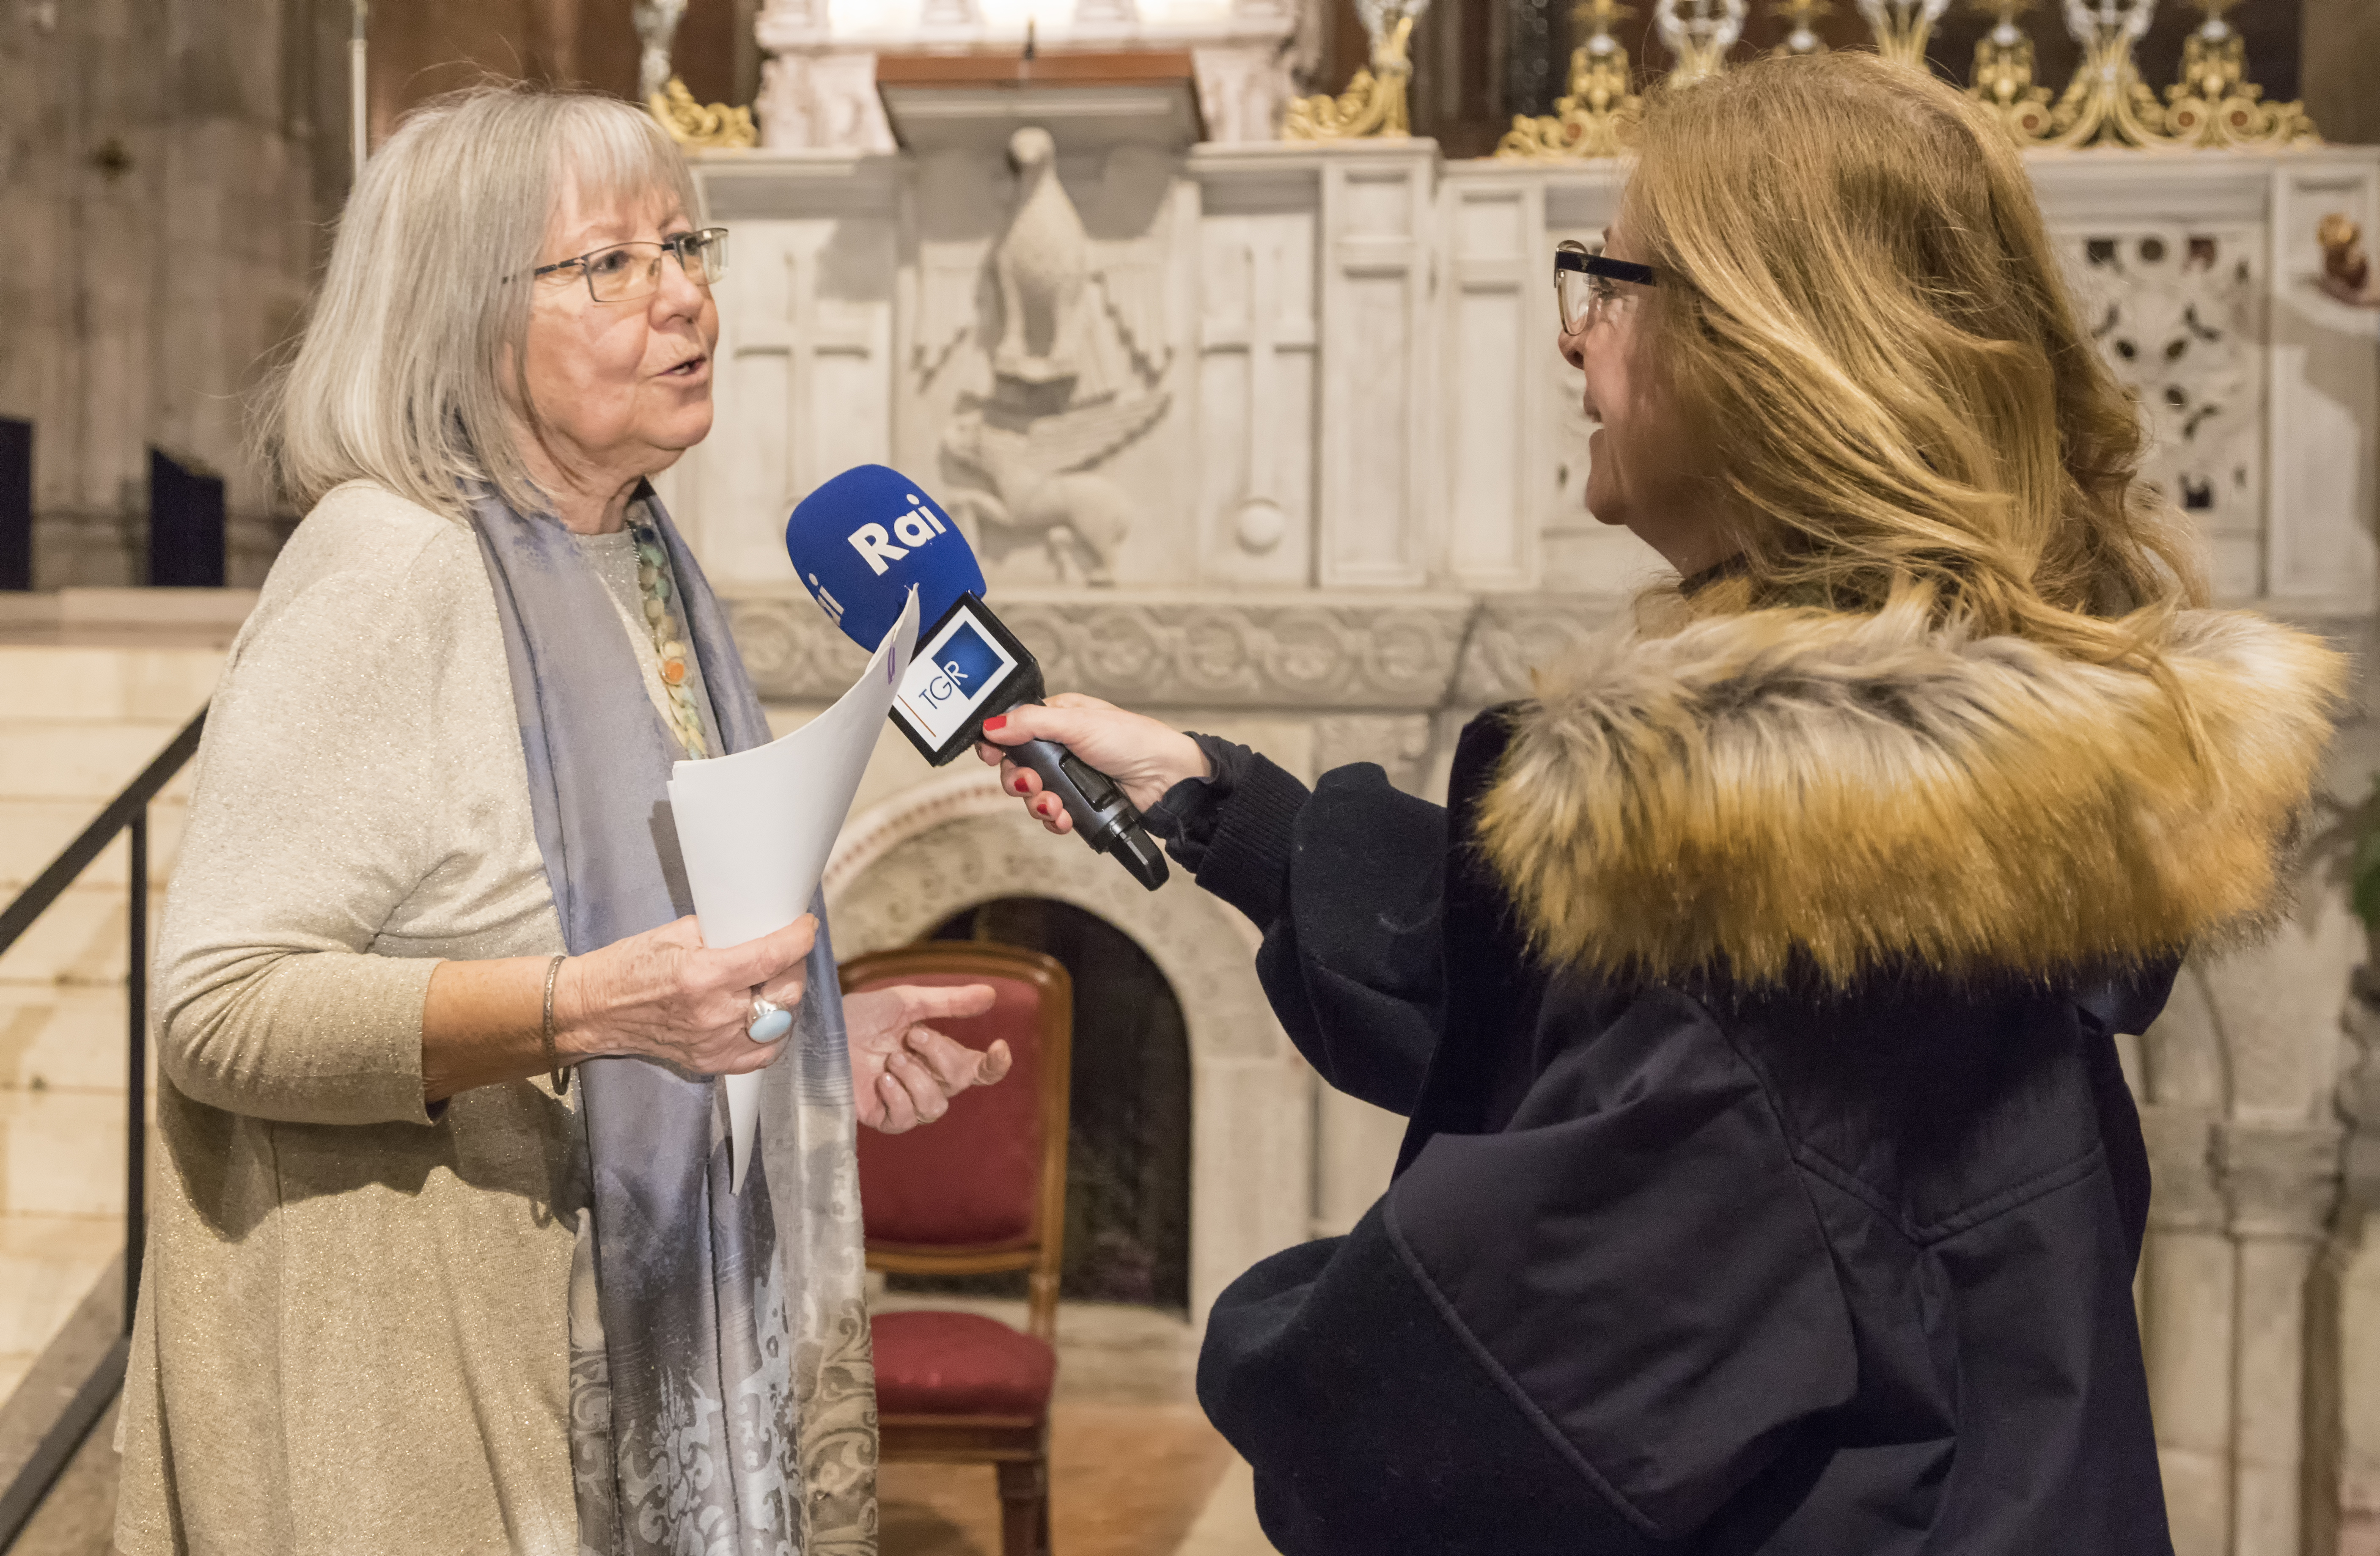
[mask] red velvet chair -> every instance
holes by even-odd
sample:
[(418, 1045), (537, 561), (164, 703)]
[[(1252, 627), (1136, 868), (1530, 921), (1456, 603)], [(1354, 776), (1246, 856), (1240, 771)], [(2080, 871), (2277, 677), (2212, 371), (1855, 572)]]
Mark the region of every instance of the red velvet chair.
[(1050, 1550), (1048, 1448), (1050, 1401), (1055, 1373), (1054, 1331), (1063, 1234), (1071, 1040), (1071, 984), (1062, 965), (1042, 954), (981, 942), (929, 942), (856, 958), (840, 970), (845, 993), (898, 983), (993, 985), (998, 1002), (984, 1016), (938, 1023), (936, 1028), (978, 1050), (1005, 1039), (1014, 1067), (999, 1085), (963, 1092), (936, 1124), (897, 1137), (860, 1130), (858, 1158), (868, 1268), (895, 1273), (946, 1275), (1028, 1270), (1028, 1328), (1024, 1333), (988, 1318), (961, 1312), (923, 1310), (883, 1313), (871, 1320), (883, 1459), (993, 1464), (1002, 1501), (1002, 1556), (1045, 1556)]

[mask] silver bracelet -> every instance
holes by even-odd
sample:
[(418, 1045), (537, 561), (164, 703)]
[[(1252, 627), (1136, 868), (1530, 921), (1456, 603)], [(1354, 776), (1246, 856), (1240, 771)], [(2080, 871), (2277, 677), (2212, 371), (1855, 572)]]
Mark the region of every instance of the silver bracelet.
[(556, 954), (551, 959), (544, 983), (542, 1008), (541, 1040), (543, 1057), (551, 1072), (552, 1086), (557, 1097), (567, 1092), (568, 1072), (560, 1063), (555, 1043), (554, 997), (559, 970), (567, 957), (567, 954)]

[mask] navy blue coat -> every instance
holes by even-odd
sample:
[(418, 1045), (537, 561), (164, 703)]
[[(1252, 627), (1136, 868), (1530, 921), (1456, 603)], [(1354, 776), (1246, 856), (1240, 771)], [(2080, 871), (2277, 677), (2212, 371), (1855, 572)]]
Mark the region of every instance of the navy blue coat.
[(1511, 717), (1491, 712), (1464, 732), (1445, 808), (1399, 793), (1369, 764), (1327, 772), (1313, 793), (1262, 758), (1229, 756), (1212, 794), (1180, 788), (1152, 818), (1176, 832), (1176, 856), (1263, 930), (1259, 975), (1287, 1032), (1330, 1086), (1410, 1118), (1393, 1185), (1350, 1234), (1298, 1246), (1261, 1262), (1227, 1289), (1209, 1316), (1197, 1387), (1208, 1415), (1253, 1465), (1263, 1527), (1289, 1556), (1736, 1553), (1807, 1556), (1954, 1552), (2144, 1556), (2170, 1551), (2131, 1294), (2148, 1199), (2147, 1161), (2111, 1035), (2145, 1027), (2170, 987), (2172, 962), (2121, 983), (2012, 981), (1997, 990), (1909, 974), (1828, 991), (1733, 988), (1722, 978), (1625, 980), (1553, 966), (1530, 950), (1505, 889), (1472, 843), (1472, 814), (1500, 767)]

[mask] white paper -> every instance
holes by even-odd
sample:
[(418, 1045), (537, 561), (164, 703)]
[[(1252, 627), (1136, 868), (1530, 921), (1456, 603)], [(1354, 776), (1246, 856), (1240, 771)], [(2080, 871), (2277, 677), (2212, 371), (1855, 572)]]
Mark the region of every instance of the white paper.
[[(857, 681), (834, 704), (803, 727), (764, 747), (709, 760), (676, 762), (668, 789), (679, 845), (702, 938), (711, 948), (737, 945), (785, 927), (808, 911), (829, 857), (915, 648), (918, 606), (915, 591)], [(722, 1077), (729, 1110), (732, 1189), (739, 1193), (755, 1136), (760, 1075), (757, 1072)]]

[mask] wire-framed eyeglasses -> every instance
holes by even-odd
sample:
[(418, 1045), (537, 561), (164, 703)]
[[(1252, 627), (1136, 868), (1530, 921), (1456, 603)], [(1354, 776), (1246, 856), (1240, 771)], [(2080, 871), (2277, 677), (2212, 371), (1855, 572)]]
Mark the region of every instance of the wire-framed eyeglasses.
[(660, 288), (662, 260), (673, 255), (688, 280), (707, 287), (723, 275), (727, 258), (728, 228), (712, 227), (675, 234), (660, 241), (633, 241), (613, 245), (535, 269), (531, 274), (535, 278), (575, 267), (581, 273), (596, 302), (617, 302), (649, 296)]
[(1650, 266), (1597, 254), (1577, 240), (1565, 240), (1558, 245), (1554, 257), (1554, 279), (1563, 332), (1574, 334), (1585, 331), (1618, 298), (1618, 282), (1647, 286), (1657, 285), (1656, 274)]

